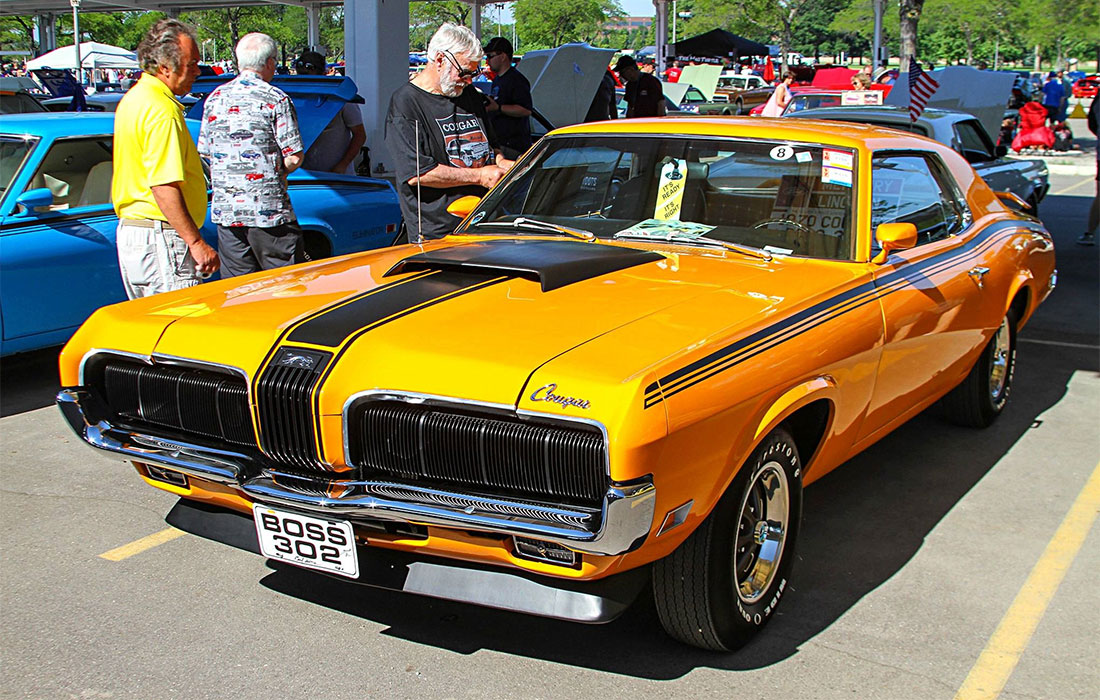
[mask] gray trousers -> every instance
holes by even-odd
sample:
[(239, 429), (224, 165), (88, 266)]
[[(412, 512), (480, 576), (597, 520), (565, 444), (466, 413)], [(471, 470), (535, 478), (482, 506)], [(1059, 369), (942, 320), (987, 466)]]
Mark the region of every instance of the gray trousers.
[(218, 250), (221, 261), (221, 278), (226, 278), (298, 263), (305, 261), (302, 232), (295, 222), (269, 228), (218, 225)]

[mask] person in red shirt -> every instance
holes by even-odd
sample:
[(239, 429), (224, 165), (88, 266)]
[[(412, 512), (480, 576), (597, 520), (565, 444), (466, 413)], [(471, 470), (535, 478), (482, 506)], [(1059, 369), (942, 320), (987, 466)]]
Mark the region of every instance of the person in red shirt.
[(679, 61), (674, 61), (673, 66), (667, 69), (665, 73), (666, 79), (669, 82), (677, 83), (682, 71), (682, 63)]

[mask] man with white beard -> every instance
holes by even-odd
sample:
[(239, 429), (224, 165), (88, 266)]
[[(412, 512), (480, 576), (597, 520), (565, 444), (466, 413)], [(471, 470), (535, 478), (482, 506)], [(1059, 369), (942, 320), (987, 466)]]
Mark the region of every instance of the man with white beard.
[(446, 211), (447, 206), (465, 195), (483, 196), (513, 163), (503, 158), (494, 132), (488, 120), (483, 96), (469, 85), (478, 72), (483, 50), (476, 36), (466, 27), (446, 23), (432, 36), (427, 49), (428, 64), (419, 74), (392, 94), (385, 125), (385, 143), (395, 164), (397, 188), (409, 242), (442, 237), (452, 232), (460, 220)]

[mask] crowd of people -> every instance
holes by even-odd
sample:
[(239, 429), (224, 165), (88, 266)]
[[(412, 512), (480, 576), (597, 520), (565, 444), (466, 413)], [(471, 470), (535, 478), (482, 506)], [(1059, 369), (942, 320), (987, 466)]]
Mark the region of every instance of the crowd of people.
[[(118, 256), (126, 291), (130, 299), (193, 285), (221, 269), (223, 278), (303, 261), (303, 239), (287, 191), (287, 175), (300, 166), (347, 174), (366, 137), (360, 111), (350, 104), (336, 115), (309, 152), (305, 151), (291, 99), (271, 81), (278, 71), (275, 40), (261, 32), (245, 35), (236, 46), (238, 76), (214, 90), (206, 101), (197, 146), (190, 136), (177, 98), (189, 93), (200, 68), (195, 30), (176, 19), (162, 19), (151, 27), (137, 49), (142, 73), (117, 110), (112, 199), (118, 218)], [(498, 182), (531, 143), (532, 98), (529, 80), (514, 68), (514, 48), (505, 37), (495, 37), (483, 46), (468, 27), (445, 23), (430, 39), (425, 67), (392, 94), (385, 120), (384, 141), (395, 167), (397, 192), (408, 241), (417, 242), (447, 236), (459, 221), (447, 208), (463, 195), (481, 196)], [(595, 121), (617, 117), (616, 86), (625, 86), (626, 117), (662, 116), (666, 108), (661, 81), (627, 54), (604, 72), (586, 118)], [(1065, 120), (1065, 94), (1059, 75), (1051, 73), (1036, 104), (1048, 121)], [(217, 252), (198, 233), (208, 211), (202, 160), (210, 164), (210, 214), (219, 231)], [(781, 113), (791, 98), (792, 73), (785, 74), (778, 83), (765, 112)], [(305, 52), (295, 62), (296, 73), (319, 75), (329, 70), (321, 53)], [(487, 94), (468, 88), (482, 73), (483, 59), (493, 79)], [(852, 88), (865, 90), (872, 81), (868, 71), (852, 75)]]

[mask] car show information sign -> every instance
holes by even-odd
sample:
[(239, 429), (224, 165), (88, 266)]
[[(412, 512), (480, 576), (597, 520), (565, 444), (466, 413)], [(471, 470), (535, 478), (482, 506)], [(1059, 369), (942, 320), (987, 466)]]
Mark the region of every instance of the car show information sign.
[(686, 160), (680, 159), (670, 159), (661, 169), (654, 215), (654, 219), (665, 220), (679, 220), (681, 211), (686, 178), (687, 164)]
[(853, 176), (854, 158), (851, 152), (831, 149), (822, 149), (822, 172), (821, 179), (823, 184), (833, 184), (851, 187), (853, 183)]
[(305, 515), (278, 510), (261, 504), (253, 504), (253, 510), (261, 553), (268, 558), (286, 561), (296, 565), (330, 572), (352, 578), (358, 578), (358, 560), (353, 529), (349, 522), (326, 520)]

